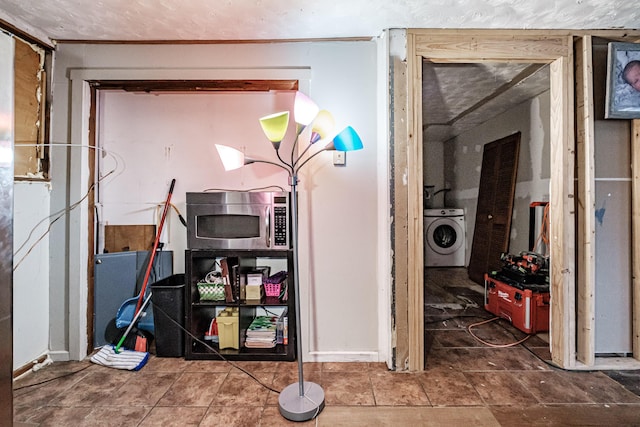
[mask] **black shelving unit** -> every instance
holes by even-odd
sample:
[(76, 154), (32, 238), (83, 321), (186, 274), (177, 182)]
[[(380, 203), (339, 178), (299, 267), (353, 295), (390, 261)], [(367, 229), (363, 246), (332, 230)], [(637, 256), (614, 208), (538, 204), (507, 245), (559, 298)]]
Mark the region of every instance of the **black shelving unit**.
[[(293, 252), (289, 250), (187, 250), (185, 256), (185, 268), (186, 296), (185, 300), (186, 328), (190, 333), (185, 335), (185, 359), (204, 359), (217, 360), (221, 359), (255, 361), (293, 361), (296, 357), (295, 333), (296, 323), (293, 278)], [(263, 269), (268, 266), (270, 275), (280, 271), (287, 271), (287, 298), (261, 296), (260, 300), (246, 300), (240, 292), (239, 276), (247, 271)], [(277, 344), (272, 348), (249, 348), (245, 346), (247, 329), (256, 316), (273, 314), (280, 315), (286, 312), (287, 322), (287, 344)], [(217, 301), (201, 300), (197, 285), (210, 271), (219, 270), (219, 264), (224, 258), (227, 262), (233, 289), (233, 301)], [(238, 314), (237, 347), (220, 348), (222, 344), (228, 343), (228, 339), (216, 341), (205, 340), (205, 334), (209, 329), (212, 319), (225, 320), (219, 314), (226, 309), (234, 311)], [(225, 329), (227, 338), (230, 329)]]

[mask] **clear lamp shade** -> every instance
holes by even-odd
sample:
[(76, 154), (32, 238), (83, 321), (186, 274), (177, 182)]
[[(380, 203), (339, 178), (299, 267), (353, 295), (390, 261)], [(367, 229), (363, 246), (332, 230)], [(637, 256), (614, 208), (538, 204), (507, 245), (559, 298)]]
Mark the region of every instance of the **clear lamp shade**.
[(329, 111), (325, 110), (321, 110), (316, 116), (312, 126), (312, 132), (310, 142), (312, 144), (324, 138), (334, 129), (335, 123), (332, 115)]
[(288, 110), (283, 112), (276, 113), (260, 118), (259, 120), (264, 133), (269, 140), (273, 143), (275, 149), (277, 150), (287, 131), (289, 119), (289, 114)]
[(307, 96), (301, 92), (297, 91), (295, 96), (294, 105), (294, 118), (297, 124), (302, 126), (306, 126), (310, 124), (314, 119), (319, 112), (319, 108), (314, 101), (313, 101)]
[(350, 126), (349, 126), (339, 133), (327, 147), (326, 150), (349, 151), (353, 151), (358, 150), (363, 148), (363, 143), (356, 131)]
[(234, 148), (227, 146), (223, 145), (215, 144), (217, 150), (224, 167), (225, 171), (228, 171), (240, 168), (245, 165), (245, 157), (244, 153)]

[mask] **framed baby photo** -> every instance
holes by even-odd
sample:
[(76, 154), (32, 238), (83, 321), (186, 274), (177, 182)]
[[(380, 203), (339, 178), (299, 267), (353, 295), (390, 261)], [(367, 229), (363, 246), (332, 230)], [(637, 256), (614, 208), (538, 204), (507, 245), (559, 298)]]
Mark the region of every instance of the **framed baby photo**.
[(640, 44), (628, 43), (610, 42), (608, 46), (607, 77), (605, 103), (605, 118), (610, 119), (631, 119), (640, 118)]

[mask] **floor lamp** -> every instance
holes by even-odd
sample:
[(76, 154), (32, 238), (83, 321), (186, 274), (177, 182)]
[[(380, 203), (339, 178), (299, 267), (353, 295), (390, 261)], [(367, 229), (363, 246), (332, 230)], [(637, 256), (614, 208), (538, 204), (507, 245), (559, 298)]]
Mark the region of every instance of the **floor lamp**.
[[(216, 144), (217, 151), (222, 161), (224, 169), (228, 171), (253, 163), (264, 163), (274, 165), (287, 171), (291, 190), (291, 203), (292, 219), (291, 224), (294, 271), (294, 290), (296, 325), (296, 344), (298, 368), (298, 382), (285, 387), (279, 394), (279, 407), (281, 415), (290, 421), (306, 421), (315, 418), (324, 408), (324, 392), (319, 384), (304, 381), (300, 316), (299, 286), (297, 194), (298, 171), (312, 159), (323, 151), (351, 151), (363, 148), (362, 141), (353, 128), (349, 126), (339, 133), (327, 144), (322, 148), (311, 151), (311, 147), (324, 140), (333, 127), (333, 118), (328, 111), (319, 109), (313, 101), (301, 92), (296, 92), (294, 104), (294, 118), (296, 122), (296, 137), (292, 148), (290, 161), (284, 160), (279, 153), (280, 144), (284, 138), (289, 124), (289, 111), (272, 114), (259, 119), (263, 131), (274, 147), (278, 161), (260, 160), (247, 157), (242, 152), (231, 147)], [(301, 134), (310, 124), (312, 128), (308, 144), (298, 156), (296, 152)]]

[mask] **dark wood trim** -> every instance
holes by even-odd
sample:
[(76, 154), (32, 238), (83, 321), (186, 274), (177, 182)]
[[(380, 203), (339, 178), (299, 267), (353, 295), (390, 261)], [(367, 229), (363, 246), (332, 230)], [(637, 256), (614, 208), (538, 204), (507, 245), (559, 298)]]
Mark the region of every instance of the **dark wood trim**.
[(129, 80), (110, 80), (90, 81), (91, 86), (101, 90), (123, 90), (131, 92), (170, 92), (225, 91), (265, 91), (288, 90), (298, 90), (298, 80), (246, 80), (241, 80), (137, 80), (133, 81)]
[(47, 355), (43, 355), (39, 357), (36, 360), (24, 365), (13, 371), (13, 377), (14, 379), (26, 373), (32, 369), (34, 365), (43, 363), (47, 358)]
[[(96, 149), (89, 149), (87, 153), (88, 156), (89, 172), (88, 180), (89, 192), (87, 200), (88, 212), (88, 248), (92, 248), (87, 260), (87, 275), (88, 279), (87, 288), (87, 306), (86, 319), (88, 343), (87, 348), (87, 355), (91, 353), (94, 349), (93, 345), (94, 341), (94, 273), (95, 275), (94, 263), (96, 239), (96, 229), (95, 198), (96, 190), (95, 179)], [(96, 148), (96, 131), (97, 89), (91, 86), (91, 99), (89, 117), (89, 145)]]

